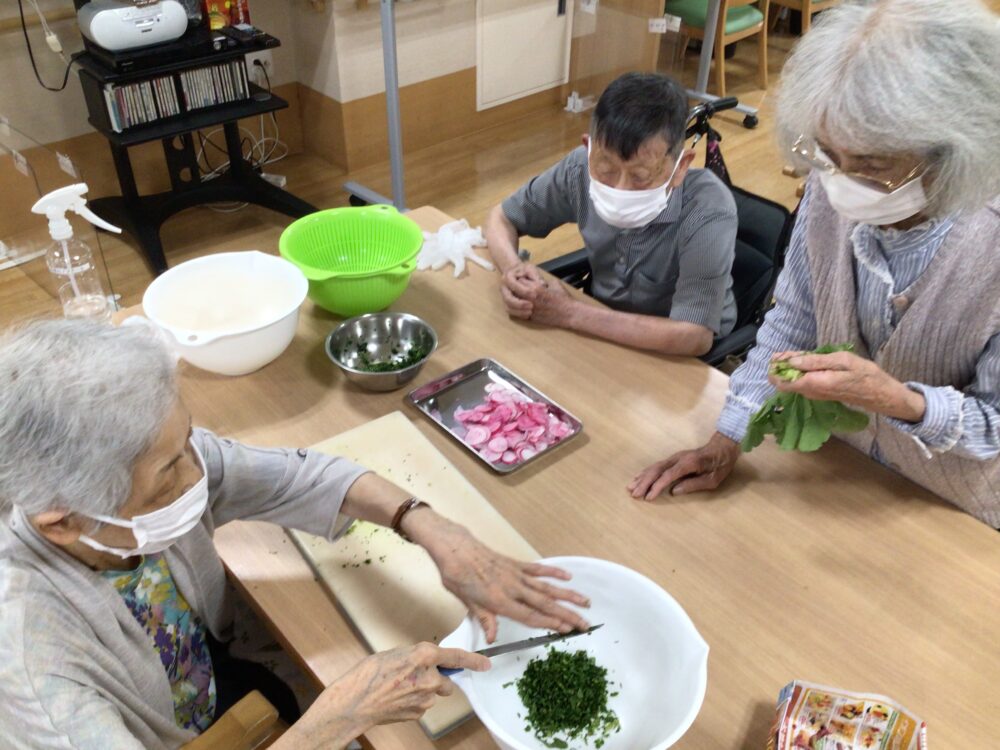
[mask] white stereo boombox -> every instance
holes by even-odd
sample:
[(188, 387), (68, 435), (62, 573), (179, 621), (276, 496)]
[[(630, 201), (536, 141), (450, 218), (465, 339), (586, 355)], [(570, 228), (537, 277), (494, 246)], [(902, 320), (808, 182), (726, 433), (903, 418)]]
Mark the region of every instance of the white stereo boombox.
[(150, 2), (133, 2), (129, 0), (92, 0), (80, 8), (77, 15), (79, 26), (84, 36), (96, 45), (113, 52), (132, 49), (172, 41), (182, 36), (187, 29), (188, 17), (184, 7), (176, 0), (154, 0)]

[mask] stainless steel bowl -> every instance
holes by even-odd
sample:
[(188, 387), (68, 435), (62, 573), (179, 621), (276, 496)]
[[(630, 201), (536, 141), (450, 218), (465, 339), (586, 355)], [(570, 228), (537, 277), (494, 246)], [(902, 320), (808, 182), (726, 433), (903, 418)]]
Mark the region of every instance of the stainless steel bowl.
[[(368, 390), (377, 391), (390, 391), (401, 387), (413, 380), (436, 348), (438, 340), (434, 329), (420, 318), (410, 314), (385, 312), (361, 315), (344, 321), (327, 336), (325, 348), (328, 357), (343, 370), (349, 380)], [(365, 369), (365, 360), (371, 364), (403, 359), (417, 346), (427, 352), (417, 361), (401, 369), (382, 372), (373, 372)]]

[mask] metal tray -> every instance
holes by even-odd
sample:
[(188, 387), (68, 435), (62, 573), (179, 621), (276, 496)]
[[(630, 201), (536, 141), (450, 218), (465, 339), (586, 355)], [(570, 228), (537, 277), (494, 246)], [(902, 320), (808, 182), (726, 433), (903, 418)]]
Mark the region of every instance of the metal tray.
[[(583, 430), (583, 423), (574, 415), (492, 359), (486, 358), (477, 360), (438, 379), (415, 389), (408, 394), (406, 399), (461, 444), (480, 461), (497, 473), (509, 474), (538, 459), (570, 441)], [(464, 428), (453, 416), (457, 407), (471, 408), (483, 401), (486, 395), (485, 385), (495, 383), (519, 392), (533, 401), (546, 403), (551, 413), (564, 421), (571, 429), (570, 434), (537, 453), (529, 459), (511, 464), (492, 464), (460, 436)]]

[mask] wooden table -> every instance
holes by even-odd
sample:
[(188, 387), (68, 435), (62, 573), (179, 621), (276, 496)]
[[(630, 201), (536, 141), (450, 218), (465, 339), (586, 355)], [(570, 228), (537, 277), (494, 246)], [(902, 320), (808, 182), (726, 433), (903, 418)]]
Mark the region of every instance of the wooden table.
[[(448, 271), (417, 273), (394, 309), (416, 313), (436, 327), (442, 345), (418, 378), (422, 383), (481, 356), (492, 356), (583, 418), (585, 433), (550, 458), (503, 479), (487, 471), (413, 410), (407, 411), (421, 430), (537, 549), (546, 555), (584, 554), (620, 562), (656, 580), (684, 606), (711, 647), (708, 692), (700, 715), (677, 748), (763, 748), (778, 690), (793, 678), (891, 696), (928, 721), (934, 748), (983, 748), (995, 745), (1000, 692), (1000, 535), (836, 441), (814, 455), (783, 454), (769, 443), (743, 459), (721, 492), (644, 504), (630, 499), (623, 487), (638, 470), (676, 450), (698, 445), (711, 433), (727, 388), (727, 377), (700, 363), (644, 354), (566, 332), (510, 322), (502, 309), (494, 276), (474, 266), (468, 276), (455, 280)], [(185, 367), (181, 386), (196, 423), (249, 443), (306, 446), (404, 406), (405, 391), (376, 395), (352, 387), (326, 359), (322, 341), (337, 319), (306, 303), (296, 339), (279, 360), (250, 376), (229, 379)], [(218, 531), (217, 546), (230, 571), (288, 648), (320, 684), (330, 683), (367, 652), (280, 528), (236, 522)], [(412, 723), (375, 728), (364, 739), (378, 750), (475, 749), (495, 746), (475, 719), (434, 744)], [(435, 228), (448, 218), (432, 208), (411, 213), (424, 227)]]

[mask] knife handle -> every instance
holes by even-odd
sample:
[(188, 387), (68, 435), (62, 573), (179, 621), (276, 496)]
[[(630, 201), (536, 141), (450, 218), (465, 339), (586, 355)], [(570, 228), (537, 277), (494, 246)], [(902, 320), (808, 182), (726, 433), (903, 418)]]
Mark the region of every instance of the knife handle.
[(451, 676), (464, 671), (462, 668), (450, 668), (438, 666), (437, 668), (440, 674), (444, 676)]

